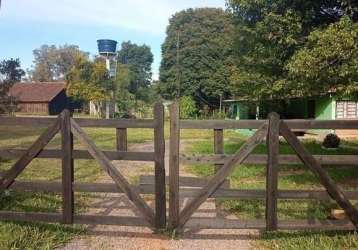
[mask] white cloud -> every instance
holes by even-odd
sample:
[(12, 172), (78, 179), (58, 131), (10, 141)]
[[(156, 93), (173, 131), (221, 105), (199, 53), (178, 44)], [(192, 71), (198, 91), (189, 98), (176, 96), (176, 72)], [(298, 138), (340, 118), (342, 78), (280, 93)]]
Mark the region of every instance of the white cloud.
[(135, 30), (157, 34), (163, 34), (168, 23), (168, 19), (176, 12), (183, 9), (191, 7), (202, 7), (206, 6), (217, 7), (224, 7), (226, 0), (182, 0), (180, 1), (166, 0), (104, 0), (100, 1), (96, 0), (3, 0), (2, 8), (0, 16), (0, 20), (2, 19), (22, 21), (39, 21), (61, 23), (81, 25), (89, 25), (110, 26)]

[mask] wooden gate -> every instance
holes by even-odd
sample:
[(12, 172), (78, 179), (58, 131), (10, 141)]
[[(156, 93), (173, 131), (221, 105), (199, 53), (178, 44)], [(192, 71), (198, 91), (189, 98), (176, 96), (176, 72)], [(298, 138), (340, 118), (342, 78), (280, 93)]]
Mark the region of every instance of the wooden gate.
[[(172, 104), (171, 111), (170, 140), (169, 221), (171, 228), (180, 230), (184, 227), (205, 228), (233, 228), (274, 230), (281, 229), (296, 230), (300, 229), (349, 230), (358, 228), (358, 212), (348, 199), (358, 199), (358, 191), (342, 191), (333, 181), (321, 165), (334, 164), (342, 165), (346, 164), (357, 165), (358, 156), (312, 156), (291, 130), (294, 129), (306, 130), (311, 129), (358, 129), (358, 121), (324, 121), (302, 120), (281, 120), (277, 114), (270, 114), (269, 119), (265, 121), (217, 121), (213, 120), (201, 121), (179, 120), (179, 109), (177, 104)], [(199, 207), (210, 197), (217, 197), (253, 199), (261, 198), (266, 199), (266, 220), (250, 220), (246, 221), (229, 219), (214, 218), (192, 217)], [(349, 220), (338, 221), (330, 220), (311, 220), (307, 221), (277, 220), (277, 199), (330, 199), (335, 200), (348, 216)], [(278, 170), (279, 164), (296, 164), (302, 161), (318, 178), (326, 191), (290, 190), (278, 190)], [(233, 169), (243, 163), (248, 164), (266, 164), (266, 190), (246, 190), (228, 189), (222, 186), (228, 176), (232, 173)], [(181, 129), (214, 129), (214, 147), (216, 155), (210, 156), (193, 156), (181, 155), (179, 151)], [(216, 165), (216, 173), (206, 184), (202, 189), (181, 189), (179, 183), (179, 171), (180, 161), (187, 164), (210, 163)], [(223, 129), (256, 129), (256, 133), (233, 155), (223, 155)], [(279, 156), (279, 136), (284, 137), (288, 143), (298, 155)], [(256, 146), (264, 142), (267, 141), (268, 155), (250, 155)], [(180, 212), (179, 196), (188, 196), (192, 198)]]
[[(31, 213), (4, 211), (0, 211), (0, 219), (6, 220), (57, 222), (68, 224), (107, 224), (116, 225), (147, 226), (151, 228), (161, 229), (166, 227), (165, 175), (164, 160), (165, 149), (164, 132), (164, 111), (162, 103), (157, 103), (154, 108), (154, 119), (142, 120), (138, 119), (126, 120), (118, 120), (72, 119), (68, 110), (63, 111), (58, 118), (34, 118), (12, 117), (0, 117), (0, 124), (7, 126), (23, 125), (28, 126), (49, 126), (43, 134), (26, 150), (0, 150), (0, 157), (4, 159), (18, 159), (11, 169), (1, 175), (0, 184), (0, 192), (9, 189), (25, 191), (38, 191), (61, 192), (63, 196), (63, 205), (62, 214), (46, 213)], [(143, 217), (118, 217), (112, 216), (74, 215), (74, 192), (101, 192), (124, 193), (140, 212)], [(62, 159), (62, 183), (46, 182), (19, 182), (15, 180), (34, 158), (41, 158)], [(154, 191), (151, 186), (143, 187), (135, 187), (130, 185), (120, 172), (113, 164), (111, 160), (144, 161), (155, 161), (155, 184)], [(115, 184), (76, 183), (74, 179), (74, 159), (94, 159), (112, 178)], [(139, 129), (146, 128), (154, 129), (154, 152), (126, 152), (127, 138), (127, 128), (135, 128)], [(117, 128), (117, 148), (121, 151), (101, 151), (84, 131), (81, 127)], [(61, 135), (61, 150), (46, 150), (45, 147), (59, 131)], [(155, 194), (155, 211), (150, 207), (139, 194)], [(74, 135), (87, 150), (73, 150), (73, 140)]]

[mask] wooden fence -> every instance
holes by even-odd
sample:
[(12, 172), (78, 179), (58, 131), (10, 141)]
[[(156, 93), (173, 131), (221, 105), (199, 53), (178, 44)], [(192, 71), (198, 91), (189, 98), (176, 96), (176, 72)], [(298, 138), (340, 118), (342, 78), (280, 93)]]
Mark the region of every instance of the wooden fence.
[[(11, 169), (1, 174), (0, 185), (0, 192), (9, 189), (37, 192), (42, 191), (49, 192), (62, 193), (63, 201), (62, 214), (50, 213), (37, 213), (0, 211), (0, 220), (6, 220), (56, 222), (67, 224), (107, 224), (114, 225), (147, 226), (152, 228), (161, 229), (166, 227), (165, 171), (164, 164), (165, 145), (164, 136), (164, 109), (162, 103), (157, 103), (154, 108), (154, 119), (142, 120), (138, 119), (126, 120), (117, 120), (74, 119), (70, 117), (70, 113), (66, 110), (57, 118), (4, 117), (0, 117), (0, 124), (4, 126), (44, 126), (49, 128), (26, 150), (0, 150), (0, 159), (18, 159)], [(79, 215), (74, 214), (74, 192), (100, 192), (125, 193), (144, 217), (119, 217), (113, 216)], [(62, 182), (37, 182), (15, 181), (16, 177), (25, 169), (34, 158), (62, 159)], [(150, 185), (132, 186), (114, 166), (111, 160), (144, 161), (151, 161), (155, 163), (155, 186)], [(77, 183), (74, 179), (74, 159), (95, 159), (100, 165), (114, 180), (115, 184), (91, 183)], [(154, 130), (154, 152), (127, 152), (127, 128), (134, 128), (139, 129), (148, 128)], [(91, 127), (112, 128), (117, 130), (117, 151), (102, 151), (89, 139), (82, 127)], [(59, 131), (61, 135), (61, 149), (54, 149), (48, 150), (44, 148)], [(139, 194), (155, 194), (155, 210), (148, 206)], [(87, 150), (73, 150), (73, 140), (74, 135)]]
[[(334, 121), (302, 120), (281, 120), (277, 114), (270, 114), (269, 120), (251, 121), (227, 121), (223, 120), (217, 121), (213, 120), (199, 121), (179, 120), (179, 108), (177, 104), (173, 104), (170, 111), (171, 116), (170, 129), (169, 190), (169, 224), (171, 228), (180, 230), (184, 227), (195, 228), (226, 228), (275, 230), (280, 229), (288, 230), (311, 229), (336, 230), (349, 230), (358, 228), (358, 210), (350, 203), (349, 199), (358, 200), (358, 191), (342, 191), (332, 180), (321, 165), (358, 165), (358, 155), (311, 155), (291, 130), (296, 129), (358, 129), (358, 121), (351, 120), (347, 121), (340, 120)], [(249, 199), (264, 199), (266, 208), (266, 220), (238, 220), (217, 218), (197, 217), (192, 216), (200, 206), (204, 202), (209, 198), (220, 198)], [(302, 199), (335, 200), (348, 216), (349, 220), (277, 220), (277, 205), (278, 199)], [(304, 163), (318, 178), (325, 190), (278, 190), (278, 170), (280, 164), (299, 164)], [(231, 189), (223, 185), (235, 167), (239, 167), (240, 164), (261, 164), (266, 165), (266, 190), (249, 190)], [(209, 129), (214, 131), (214, 149), (215, 155), (185, 155), (179, 153), (180, 139), (180, 132), (185, 129)], [(212, 164), (216, 166), (216, 173), (201, 189), (193, 188), (182, 188), (179, 173), (180, 163), (187, 164)], [(226, 129), (254, 129), (258, 131), (233, 155), (224, 155), (224, 137), (222, 132)], [(279, 136), (284, 137), (288, 143), (294, 150), (297, 155), (279, 155)], [(268, 151), (268, 155), (250, 155), (254, 148), (266, 140)], [(191, 197), (188, 204), (180, 211), (179, 198)]]
[[(63, 111), (58, 118), (42, 118), (0, 117), (0, 124), (6, 126), (22, 125), (27, 126), (46, 126), (46, 131), (26, 150), (0, 150), (0, 159), (18, 159), (11, 169), (0, 175), (0, 192), (6, 189), (37, 192), (41, 191), (62, 193), (63, 199), (62, 213), (35, 213), (0, 211), (0, 220), (9, 220), (55, 222), (70, 224), (98, 224), (140, 226), (162, 229), (166, 227), (166, 182), (169, 182), (169, 226), (174, 229), (180, 229), (184, 227), (205, 228), (233, 228), (274, 230), (279, 229), (304, 229), (347, 230), (356, 229), (358, 225), (358, 212), (349, 200), (358, 200), (358, 191), (342, 191), (332, 180), (321, 165), (358, 165), (358, 156), (354, 155), (339, 156), (311, 155), (293, 133), (291, 129), (358, 129), (358, 121), (280, 120), (277, 114), (271, 114), (268, 120), (256, 121), (218, 121), (212, 120), (200, 121), (180, 120), (178, 104), (171, 105), (169, 167), (169, 176), (166, 181), (164, 162), (165, 154), (164, 125), (164, 112), (162, 103), (154, 106), (154, 119), (142, 120), (114, 120), (72, 119), (68, 111)], [(74, 192), (101, 192), (124, 193), (140, 212), (143, 217), (127, 217), (88, 215), (78, 215), (74, 213)], [(266, 220), (245, 220), (193, 217), (199, 206), (209, 198), (220, 198), (218, 197), (241, 199), (266, 199)], [(279, 199), (304, 199), (335, 200), (345, 211), (349, 219), (336, 221), (330, 220), (321, 221), (317, 220), (278, 220), (277, 215), (277, 203)], [(318, 178), (326, 190), (278, 190), (278, 170), (280, 164), (298, 164), (303, 162)], [(231, 189), (227, 179), (235, 167), (241, 164), (266, 164), (266, 190), (249, 190)], [(34, 158), (62, 159), (62, 182), (36, 182), (14, 181)], [(180, 154), (180, 132), (184, 129), (209, 129), (214, 131), (214, 155), (200, 155), (192, 156)], [(77, 183), (74, 179), (74, 159), (94, 159), (114, 179), (115, 184), (93, 183)], [(155, 177), (142, 176), (140, 186), (131, 186), (113, 164), (111, 160), (144, 161), (151, 161), (155, 163)], [(154, 152), (127, 152), (127, 128), (148, 128), (154, 130)], [(89, 138), (83, 129), (85, 127), (115, 128), (117, 132), (117, 151), (101, 151)], [(233, 155), (224, 154), (224, 129), (256, 129), (256, 133)], [(207, 163), (215, 165), (216, 173), (210, 180), (196, 178), (180, 177), (179, 172), (180, 163), (190, 164)], [(297, 155), (279, 155), (279, 136), (284, 137)], [(43, 149), (59, 131), (61, 135), (61, 149)], [(253, 148), (266, 141), (268, 149), (268, 155), (252, 155)], [(155, 209), (150, 208), (139, 194), (155, 194)], [(75, 136), (87, 150), (74, 150), (73, 142)], [(180, 211), (179, 198), (191, 198), (186, 206)], [(180, 186), (191, 186), (186, 188)]]

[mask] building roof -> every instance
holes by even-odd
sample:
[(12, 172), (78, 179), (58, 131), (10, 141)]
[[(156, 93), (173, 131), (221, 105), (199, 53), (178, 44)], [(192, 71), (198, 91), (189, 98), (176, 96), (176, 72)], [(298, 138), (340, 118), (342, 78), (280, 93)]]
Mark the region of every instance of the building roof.
[(36, 82), (34, 83), (17, 83), (12, 86), (9, 93), (12, 96), (16, 98), (21, 102), (49, 102), (53, 100), (60, 92), (66, 89), (66, 84), (63, 82), (42, 82), (40, 83)]

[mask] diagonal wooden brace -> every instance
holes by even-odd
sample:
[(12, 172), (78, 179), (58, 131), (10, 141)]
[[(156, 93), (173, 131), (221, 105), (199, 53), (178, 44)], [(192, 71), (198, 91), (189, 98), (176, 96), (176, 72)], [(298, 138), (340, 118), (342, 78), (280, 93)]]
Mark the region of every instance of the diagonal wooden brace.
[(7, 189), (12, 185), (14, 181), (18, 176), (45, 147), (59, 131), (61, 126), (60, 118), (57, 118), (54, 124), (49, 127), (24, 153), (21, 157), (13, 166), (9, 171), (7, 171), (0, 181), (0, 191)]
[(351, 203), (346, 196), (342, 191), (334, 182), (324, 169), (322, 167), (316, 159), (312, 156), (289, 128), (286, 123), (282, 122), (280, 128), (280, 133), (287, 141), (294, 150), (303, 163), (317, 176), (323, 186), (324, 186), (331, 198), (335, 200), (338, 204), (345, 212), (351, 221), (355, 226), (358, 230), (358, 211)]
[(184, 208), (180, 214), (179, 224), (178, 226), (179, 228), (183, 227), (185, 223), (189, 220), (192, 215), (200, 206), (206, 200), (214, 193), (231, 173), (234, 169), (236, 165), (241, 164), (249, 155), (255, 148), (258, 145), (263, 142), (267, 134), (267, 124), (265, 124), (240, 148), (237, 153), (228, 160), (225, 163), (216, 174), (208, 183), (188, 205)]
[(155, 216), (154, 212), (141, 197), (130, 185), (128, 182), (115, 167), (112, 163), (102, 151), (98, 149), (96, 145), (90, 140), (86, 134), (78, 124), (71, 118), (71, 131), (87, 149), (92, 156), (100, 165), (111, 177), (118, 186), (127, 196), (134, 204), (143, 215), (150, 224), (154, 226), (154, 220)]

